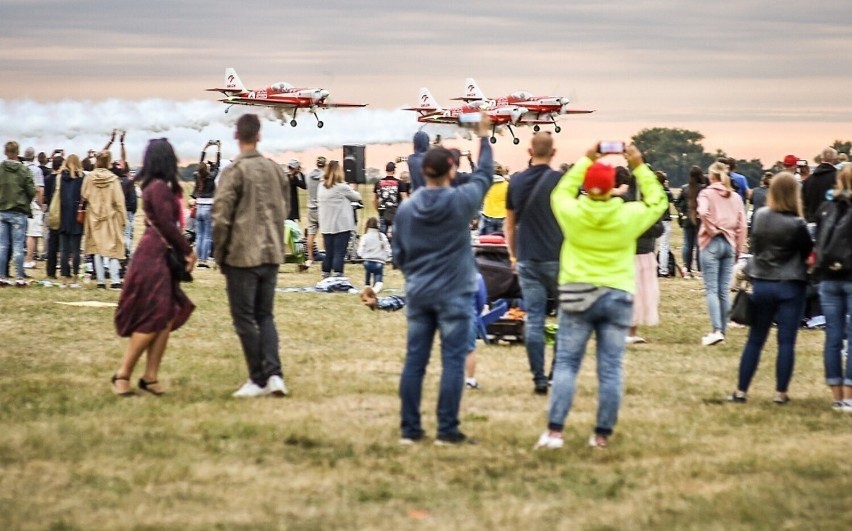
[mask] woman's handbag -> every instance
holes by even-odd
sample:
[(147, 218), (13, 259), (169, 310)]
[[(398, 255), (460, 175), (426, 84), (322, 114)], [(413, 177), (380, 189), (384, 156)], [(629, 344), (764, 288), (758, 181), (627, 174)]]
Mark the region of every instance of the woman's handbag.
[(754, 309), (750, 293), (744, 289), (738, 289), (734, 298), (730, 311), (730, 320), (735, 323), (747, 326), (752, 326)]
[(48, 210), (48, 227), (52, 230), (59, 230), (61, 223), (61, 199), (60, 195), (61, 183), (61, 175), (57, 175), (54, 193), (51, 199)]
[(76, 216), (76, 222), (84, 226), (86, 217), (87, 203), (86, 199), (81, 198), (78, 205)]
[(165, 256), (167, 266), (171, 274), (172, 278), (182, 282), (193, 282), (192, 274), (186, 270), (187, 263), (185, 257), (176, 249), (170, 245), (168, 243), (157, 228), (153, 224), (147, 223), (147, 226), (153, 229), (167, 248)]

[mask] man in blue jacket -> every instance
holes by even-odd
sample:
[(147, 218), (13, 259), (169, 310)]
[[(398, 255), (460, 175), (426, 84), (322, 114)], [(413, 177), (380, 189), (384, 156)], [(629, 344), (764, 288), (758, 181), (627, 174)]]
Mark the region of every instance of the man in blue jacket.
[(437, 410), (438, 422), (436, 445), (450, 445), (463, 443), (468, 439), (459, 429), (458, 413), (464, 384), (464, 367), (471, 327), (473, 296), (477, 288), (475, 263), (470, 241), (469, 222), (478, 212), (493, 177), (492, 151), (488, 141), (490, 122), (484, 114), (477, 132), (481, 138), (479, 164), (469, 183), (456, 187), (450, 186), (457, 169), (451, 151), (437, 146), (425, 154), (421, 168), (425, 185), (400, 205), (395, 222), (395, 237), (392, 242), (394, 259), (405, 275), (406, 285), (408, 332), (406, 358), (400, 382), (402, 444), (413, 444), (423, 438), (420, 409), (423, 380), (431, 352), (435, 331), (440, 329), (441, 341), (442, 371)]

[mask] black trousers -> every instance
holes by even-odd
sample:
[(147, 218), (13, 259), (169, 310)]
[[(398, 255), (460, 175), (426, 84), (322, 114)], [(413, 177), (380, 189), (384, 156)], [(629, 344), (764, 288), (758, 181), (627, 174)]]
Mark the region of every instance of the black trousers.
[(48, 278), (55, 279), (56, 277), (57, 261), (60, 248), (60, 234), (58, 230), (48, 229), (48, 235), (46, 249), (46, 273)]
[(238, 268), (225, 265), (221, 266), (225, 275), (232, 320), (237, 334), (240, 339), (248, 368), (250, 379), (260, 387), (264, 387), (270, 377), (274, 375), (283, 376), (279, 354), (279, 342), (273, 314), (276, 284), (279, 267), (276, 263), (248, 268)]
[[(82, 234), (59, 233), (61, 251), (60, 256), (60, 270), (62, 277), (69, 278), (73, 275), (75, 278), (79, 272)], [(73, 260), (73, 272), (69, 266), (69, 259)], [(50, 267), (48, 264), (48, 272), (50, 272)]]

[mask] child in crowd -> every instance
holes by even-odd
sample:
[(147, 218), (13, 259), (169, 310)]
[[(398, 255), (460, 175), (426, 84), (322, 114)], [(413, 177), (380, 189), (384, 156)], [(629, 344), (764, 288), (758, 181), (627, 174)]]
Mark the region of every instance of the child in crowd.
[[(468, 346), (468, 352), (465, 363), (465, 384), (468, 389), (479, 389), (479, 384), (475, 377), (476, 361), (475, 351), (478, 334), (478, 328), (479, 319), (485, 306), (487, 298), (487, 292), (483, 277), (477, 272), (477, 290), (474, 294), (472, 309), (473, 317)], [(374, 311), (378, 310), (390, 312), (395, 312), (405, 307), (406, 301), (404, 296), (394, 296), (378, 297), (374, 288), (367, 286), (361, 292), (360, 296), (362, 304)]]
[(477, 290), (474, 294), (472, 307), (473, 317), (468, 346), (468, 353), (465, 362), (465, 384), (468, 389), (479, 389), (479, 384), (475, 377), (476, 361), (475, 351), (479, 328), (479, 319), (482, 314), (484, 308), (487, 300), (487, 289), (483, 277), (478, 271), (476, 275), (477, 281)]
[(391, 312), (397, 311), (405, 307), (406, 301), (405, 296), (395, 296), (377, 297), (375, 290), (372, 287), (368, 286), (361, 291), (360, 297), (363, 304), (372, 310), (379, 310)]
[(366, 223), (367, 231), (360, 239), (358, 249), (358, 255), (364, 260), (363, 264), (366, 274), (365, 285), (372, 288), (375, 293), (379, 293), (382, 289), (383, 285), (383, 270), (385, 262), (389, 259), (391, 252), (390, 244), (386, 236), (379, 231), (379, 225), (377, 217), (370, 217)]

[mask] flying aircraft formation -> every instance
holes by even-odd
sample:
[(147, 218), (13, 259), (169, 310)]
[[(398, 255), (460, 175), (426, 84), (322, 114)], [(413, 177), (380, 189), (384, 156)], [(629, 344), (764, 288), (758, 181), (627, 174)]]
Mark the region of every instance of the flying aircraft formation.
[[(556, 120), (561, 115), (592, 113), (592, 110), (569, 109), (570, 98), (562, 96), (538, 96), (526, 91), (519, 91), (494, 99), (488, 99), (472, 77), (465, 80), (464, 95), (453, 100), (464, 102), (456, 107), (442, 108), (427, 88), (421, 88), (417, 105), (403, 110), (418, 112), (417, 121), (426, 124), (446, 124), (463, 126), (464, 117), (483, 112), (487, 114), (492, 124), (491, 143), (496, 143), (495, 133), (505, 127), (512, 136), (515, 145), (521, 141), (514, 134), (513, 126), (532, 126), (537, 133), (543, 125), (553, 125), (556, 133), (562, 131)], [(323, 88), (298, 88), (288, 83), (278, 82), (261, 89), (252, 90), (245, 88), (234, 68), (226, 68), (224, 87), (206, 89), (225, 95), (219, 101), (228, 105), (226, 113), (235, 105), (259, 106), (272, 109), (282, 124), (287, 123), (287, 116), (291, 116), (289, 123), (294, 128), (297, 124), (296, 117), (299, 110), (303, 109), (313, 114), (317, 121), (317, 127), (322, 128), (324, 124), (317, 115), (317, 109), (364, 107), (362, 103), (335, 103), (328, 101), (331, 92)]]
[(557, 116), (571, 114), (587, 114), (595, 111), (589, 110), (569, 109), (570, 98), (560, 96), (538, 96), (526, 91), (519, 91), (494, 99), (488, 99), (473, 78), (468, 78), (465, 82), (465, 95), (453, 100), (464, 101), (462, 105), (445, 109), (440, 106), (427, 88), (421, 88), (418, 104), (403, 110), (419, 112), (418, 121), (422, 123), (452, 124), (461, 125), (465, 115), (473, 113), (484, 112), (488, 115), (492, 123), (491, 143), (496, 143), (495, 131), (504, 126), (512, 136), (515, 146), (521, 141), (514, 134), (513, 126), (532, 126), (537, 133), (543, 124), (552, 124), (556, 133), (560, 132), (561, 128), (556, 121)]
[(211, 88), (206, 90), (222, 93), (225, 97), (219, 101), (228, 105), (225, 111), (227, 113), (233, 105), (259, 106), (271, 108), (284, 125), (288, 111), (293, 114), (288, 124), (294, 127), (297, 125), (296, 116), (300, 109), (304, 109), (313, 114), (317, 121), (317, 127), (322, 128), (324, 124), (317, 115), (317, 109), (357, 107), (363, 107), (367, 104), (351, 103), (332, 103), (327, 101), (330, 94), (328, 90), (320, 88), (298, 88), (285, 82), (278, 82), (264, 88), (253, 90), (248, 89), (243, 85), (234, 68), (226, 68), (224, 88)]

